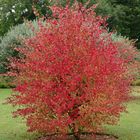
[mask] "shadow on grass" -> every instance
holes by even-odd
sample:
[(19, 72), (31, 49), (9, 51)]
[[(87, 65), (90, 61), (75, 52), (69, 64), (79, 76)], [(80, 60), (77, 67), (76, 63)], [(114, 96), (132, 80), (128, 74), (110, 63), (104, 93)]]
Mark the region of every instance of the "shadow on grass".
[(100, 133), (91, 133), (85, 132), (83, 133), (82, 133), (78, 136), (80, 136), (80, 139), (75, 139), (73, 135), (73, 134), (62, 135), (58, 134), (47, 135), (39, 138), (35, 140), (117, 140), (118, 138), (119, 137), (110, 134)]

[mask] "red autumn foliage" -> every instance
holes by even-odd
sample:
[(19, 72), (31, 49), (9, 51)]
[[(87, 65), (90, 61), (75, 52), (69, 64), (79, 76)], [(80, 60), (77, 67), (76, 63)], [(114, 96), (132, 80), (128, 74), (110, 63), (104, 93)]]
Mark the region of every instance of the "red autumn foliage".
[(123, 56), (120, 48), (122, 44), (112, 41), (111, 36), (106, 29), (106, 24), (105, 20), (95, 14), (92, 7), (89, 9), (75, 5), (74, 7), (61, 8), (56, 6), (52, 7), (54, 19), (46, 19), (46, 26), (43, 26), (39, 21), (40, 31), (33, 37), (25, 40), (26, 48), (18, 50), (25, 56), (19, 60), (13, 60), (12, 66), (14, 75), (16, 76), (16, 81), (17, 86), (14, 90), (14, 92), (18, 92), (8, 99), (10, 104), (23, 106), (22, 108), (17, 110), (14, 114), (17, 116), (22, 116), (26, 118), (30, 131), (37, 131), (49, 133), (66, 133), (71, 132), (75, 133), (83, 131), (98, 131), (105, 124), (115, 124), (118, 120), (122, 111), (125, 111), (125, 105), (123, 104), (129, 97), (130, 89), (130, 85), (133, 78), (131, 73), (129, 71), (129, 65), (131, 65), (134, 59), (132, 55), (129, 59)]

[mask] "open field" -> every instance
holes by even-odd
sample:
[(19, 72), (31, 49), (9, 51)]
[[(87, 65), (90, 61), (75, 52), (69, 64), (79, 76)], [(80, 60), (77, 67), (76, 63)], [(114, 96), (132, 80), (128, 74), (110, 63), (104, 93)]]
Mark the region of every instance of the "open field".
[[(10, 94), (10, 89), (0, 89), (0, 140), (31, 140), (36, 139), (34, 138), (38, 136), (35, 134), (30, 134), (26, 132), (27, 129), (25, 125), (24, 121), (19, 118), (12, 118), (11, 111), (12, 113), (13, 109), (10, 105), (7, 105), (3, 104), (5, 98), (9, 96), (11, 93)], [(107, 133), (110, 133), (115, 135), (119, 137), (119, 140), (140, 140), (140, 99), (140, 87), (135, 87), (133, 94), (135, 98), (135, 99), (129, 102), (127, 106), (128, 108), (129, 113), (123, 113), (119, 123), (117, 126), (108, 126), (107, 129)]]

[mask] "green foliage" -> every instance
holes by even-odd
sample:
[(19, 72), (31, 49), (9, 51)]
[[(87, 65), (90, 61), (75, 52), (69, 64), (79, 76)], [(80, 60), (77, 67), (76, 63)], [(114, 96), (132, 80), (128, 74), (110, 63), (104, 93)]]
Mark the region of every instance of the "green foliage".
[(134, 86), (140, 86), (140, 79), (138, 79), (131, 84)]
[(15, 87), (12, 83), (13, 78), (6, 76), (0, 76), (0, 88), (11, 88)]
[[(47, 0), (1, 0), (0, 3), (0, 36), (2, 36), (13, 26), (20, 24), (24, 22), (24, 19), (32, 20), (36, 19), (36, 15), (34, 13), (33, 7), (37, 10), (40, 16), (51, 16), (52, 13), (49, 7), (51, 5), (57, 2), (56, 0), (51, 0), (53, 1)], [(59, 0), (59, 4), (63, 5), (64, 6), (66, 5), (66, 1), (68, 0)], [(88, 0), (76, 0), (83, 3), (84, 3)], [(74, 1), (75, 0), (70, 0), (71, 5)], [(92, 1), (96, 1), (95, 0), (91, 0), (91, 2), (92, 4)]]
[[(9, 60), (7, 60), (11, 57), (18, 56), (18, 54), (16, 50), (13, 49), (16, 47), (23, 47), (22, 42), (23, 39), (27, 37), (35, 35), (34, 34), (34, 33), (31, 29), (28, 23), (22, 23), (24, 24), (19, 24), (19, 25), (12, 28), (10, 30), (5, 36), (0, 38), (0, 73), (6, 73), (8, 71), (8, 67), (7, 67), (9, 63)], [(13, 78), (6, 76), (0, 76), (0, 88), (11, 88), (15, 86), (12, 83)], [(37, 22), (35, 21), (33, 22), (33, 26), (35, 29), (35, 31), (38, 30)]]
[(34, 6), (36, 8), (40, 15), (50, 15), (51, 13), (50, 9), (48, 7), (51, 3), (50, 4), (49, 0), (1, 0), (0, 3), (0, 36), (3, 36), (11, 27), (24, 22), (24, 19), (33, 20), (36, 18), (32, 7)]
[[(24, 23), (22, 24), (20, 24), (10, 29), (10, 30), (2, 39), (1, 37), (0, 50), (0, 73), (4, 73), (8, 70), (7, 65), (9, 63), (8, 60), (10, 57), (16, 56), (18, 55), (16, 50), (13, 49), (16, 47), (21, 47), (22, 45), (22, 40), (27, 37), (33, 36), (34, 34), (32, 30), (29, 25), (30, 24)], [(35, 29), (35, 31), (38, 30), (38, 26), (36, 21), (33, 22), (33, 26)]]
[(100, 14), (104, 16), (109, 16), (109, 17), (108, 21), (110, 30), (117, 30), (117, 32), (124, 36), (126, 36), (130, 38), (130, 39), (134, 39), (137, 40), (137, 46), (140, 50), (140, 25), (139, 27), (140, 19), (140, 0), (99, 0), (99, 6), (97, 10), (98, 14)]

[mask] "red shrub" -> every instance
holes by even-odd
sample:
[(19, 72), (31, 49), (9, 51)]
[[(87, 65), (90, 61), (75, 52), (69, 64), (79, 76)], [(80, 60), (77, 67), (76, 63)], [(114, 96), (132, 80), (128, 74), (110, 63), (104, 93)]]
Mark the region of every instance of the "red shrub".
[(25, 57), (19, 61), (13, 59), (12, 68), (19, 72), (16, 76), (17, 87), (13, 90), (18, 92), (10, 98), (9, 102), (14, 105), (21, 105), (22, 109), (16, 110), (15, 115), (25, 117), (30, 131), (38, 131), (50, 133), (60, 132), (62, 133), (86, 131), (98, 131), (103, 124), (115, 124), (118, 120), (121, 112), (125, 110), (124, 102), (128, 99), (130, 90), (130, 84), (132, 80), (131, 73), (128, 73), (128, 65), (131, 60), (132, 62), (133, 57), (129, 57), (129, 61), (120, 55), (120, 43), (114, 43), (111, 38), (110, 35), (105, 28), (105, 20), (95, 14), (95, 12), (91, 9), (86, 9), (82, 7), (75, 6), (74, 8), (67, 8), (52, 7), (55, 19), (49, 19), (46, 21), (49, 27), (40, 25), (40, 31), (33, 37), (25, 41), (27, 48), (18, 50), (23, 53)]

